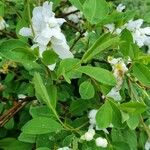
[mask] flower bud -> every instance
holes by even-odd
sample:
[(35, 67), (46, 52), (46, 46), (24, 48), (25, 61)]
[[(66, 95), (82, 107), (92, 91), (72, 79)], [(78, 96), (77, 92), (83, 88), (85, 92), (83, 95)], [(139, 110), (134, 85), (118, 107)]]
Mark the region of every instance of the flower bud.
[(106, 148), (108, 144), (107, 140), (104, 138), (100, 137), (96, 139), (96, 144), (99, 148), (100, 147)]

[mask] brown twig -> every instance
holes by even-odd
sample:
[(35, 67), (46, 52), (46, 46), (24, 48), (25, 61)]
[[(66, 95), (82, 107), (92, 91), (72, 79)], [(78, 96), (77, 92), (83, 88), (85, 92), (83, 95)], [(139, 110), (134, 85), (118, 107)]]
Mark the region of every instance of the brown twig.
[(17, 38), (17, 35), (13, 32), (7, 32), (6, 30), (2, 30), (1, 29), (0, 34), (14, 38)]
[(59, 17), (63, 18), (68, 16), (72, 14), (74, 14), (80, 11), (78, 10), (76, 10), (68, 13), (64, 13), (57, 16), (58, 17)]
[(0, 118), (0, 127), (3, 127), (15, 114), (29, 102), (30, 102), (30, 101), (35, 99), (35, 97), (27, 97), (24, 99), (20, 100), (11, 108), (3, 114)]

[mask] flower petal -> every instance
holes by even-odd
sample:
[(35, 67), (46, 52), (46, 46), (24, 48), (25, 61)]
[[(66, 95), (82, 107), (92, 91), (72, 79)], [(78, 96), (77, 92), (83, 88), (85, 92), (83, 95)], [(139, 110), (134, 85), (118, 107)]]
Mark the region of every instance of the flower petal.
[(23, 36), (33, 36), (32, 31), (30, 28), (24, 27), (21, 29), (20, 28), (19, 34)]

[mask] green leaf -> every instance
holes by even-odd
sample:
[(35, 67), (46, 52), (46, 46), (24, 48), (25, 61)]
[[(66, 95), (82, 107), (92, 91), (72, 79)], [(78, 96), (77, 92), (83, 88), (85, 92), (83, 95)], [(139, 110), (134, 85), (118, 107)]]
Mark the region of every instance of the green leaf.
[(139, 63), (135, 63), (132, 68), (133, 72), (133, 75), (142, 83), (146, 86), (150, 87), (150, 72), (149, 68), (144, 65)]
[(51, 149), (55, 148), (54, 147), (55, 142), (53, 140), (55, 134), (56, 136), (56, 133), (47, 133), (49, 134), (45, 134), (37, 135), (36, 142), (36, 148), (47, 147), (49, 147)]
[(79, 67), (77, 70), (77, 71), (85, 74), (96, 80), (101, 83), (112, 86), (115, 86), (116, 82), (115, 78), (112, 73), (105, 69), (99, 67), (85, 66), (81, 66), (83, 67)]
[(79, 0), (69, 0), (71, 3), (73, 5), (80, 10), (82, 10), (82, 2)]
[(83, 115), (83, 112), (87, 110), (88, 106), (88, 102), (84, 100), (81, 99), (81, 100), (72, 101), (69, 109), (70, 113), (75, 116), (79, 116)]
[(138, 125), (140, 120), (140, 116), (138, 115), (130, 115), (129, 120), (128, 118), (127, 123), (128, 125), (131, 130), (135, 130)]
[(0, 46), (0, 55), (1, 55), (8, 59), (13, 59), (13, 55), (12, 57), (13, 53), (12, 50), (18, 48), (22, 47), (23, 48), (28, 48), (28, 44), (25, 43), (19, 40), (15, 39), (11, 39), (11, 40), (4, 41)]
[(81, 73), (78, 73), (76, 70), (76, 68), (80, 66), (80, 62), (79, 64), (80, 60), (79, 59), (75, 59), (67, 58), (69, 59), (65, 59), (61, 61), (58, 69), (57, 72), (58, 77), (61, 77), (59, 76), (63, 75), (67, 82), (70, 83), (71, 83), (70, 79), (80, 78), (81, 77)]
[(43, 106), (32, 106), (31, 104), (30, 108), (29, 113), (30, 111), (30, 116), (31, 114), (32, 118), (43, 117), (54, 117), (54, 115), (50, 109), (46, 106), (41, 105)]
[(113, 101), (109, 100), (109, 102), (112, 108), (112, 123), (114, 127), (119, 127), (117, 128), (122, 127), (122, 116), (120, 111), (118, 107)]
[(57, 87), (54, 85), (47, 85), (46, 87), (49, 97), (51, 101), (51, 106), (52, 104), (53, 108), (56, 108), (57, 100)]
[(135, 59), (138, 58), (139, 53), (140, 51), (137, 45), (135, 44), (134, 44), (132, 35), (130, 31), (126, 29), (124, 29), (121, 34), (121, 37), (120, 37), (122, 41), (120, 44), (120, 50), (123, 55), (127, 57), (129, 56), (131, 59)]
[(35, 143), (36, 139), (36, 135), (26, 134), (22, 132), (19, 136), (18, 139), (20, 141), (30, 143)]
[(104, 0), (86, 0), (84, 4), (83, 5), (83, 13), (88, 21), (93, 24), (97, 24), (98, 23), (104, 18), (108, 15), (109, 11), (109, 8), (106, 1)]
[(120, 109), (128, 113), (135, 114), (140, 114), (144, 112), (145, 110), (146, 112), (146, 108), (147, 108), (145, 104), (141, 102), (129, 101), (131, 102), (123, 103), (120, 105)]
[(63, 128), (59, 123), (54, 120), (50, 118), (44, 117), (37, 117), (39, 118), (35, 118), (29, 121), (23, 126), (22, 131), (27, 134), (44, 134), (53, 132), (57, 132), (63, 129)]
[(105, 128), (109, 127), (109, 126), (112, 122), (112, 108), (109, 102), (110, 101), (106, 101), (100, 108), (97, 113), (96, 116), (96, 122), (99, 128)]
[(62, 0), (50, 0), (48, 1), (53, 2), (53, 6), (54, 4), (53, 8), (56, 8), (59, 4), (61, 1)]
[(40, 66), (35, 62), (36, 58), (33, 54), (31, 50), (29, 49), (27, 44), (21, 41), (17, 40), (12, 39), (14, 40), (10, 40), (3, 42), (0, 46), (0, 55), (10, 60), (21, 63), (23, 65), (28, 69), (30, 70), (31, 69), (36, 68), (40, 68)]
[[(5, 4), (4, 0), (1, 0), (0, 3), (0, 16), (4, 17), (2, 16), (4, 16), (5, 5), (3, 4)], [(1, 18), (0, 17), (0, 19), (1, 19)]]
[(79, 92), (81, 96), (82, 99), (90, 99), (94, 97), (95, 91), (93, 86), (90, 81), (86, 81), (82, 83), (79, 88)]
[(57, 59), (58, 59), (58, 55), (51, 50), (47, 50), (42, 53), (43, 59), (42, 58), (43, 62), (47, 65), (50, 65), (56, 63)]
[(125, 142), (116, 142), (112, 143), (113, 147), (114, 150), (131, 150), (130, 146), (124, 141)]
[(35, 90), (37, 97), (38, 97), (44, 101), (50, 109), (51, 108), (53, 107), (53, 109), (56, 105), (56, 100), (54, 96), (54, 95), (50, 97), (52, 98), (51, 100), (47, 90), (39, 73), (35, 73), (33, 80), (34, 86), (35, 86)]
[(4, 127), (9, 130), (12, 129), (13, 129), (14, 125), (14, 119), (12, 117), (5, 125)]
[(4, 150), (32, 150), (32, 144), (26, 143), (21, 142), (17, 140), (14, 138), (5, 138), (1, 140), (0, 141), (0, 148)]
[[(137, 137), (135, 131), (133, 131), (127, 128), (123, 129), (120, 129), (112, 128), (111, 134), (112, 142), (125, 142), (128, 148), (129, 145), (130, 149), (128, 150), (137, 150)], [(116, 149), (119, 150), (123, 150), (121, 149)]]
[(90, 60), (95, 56), (96, 56), (103, 51), (107, 49), (112, 48), (116, 46), (118, 46), (119, 40), (120, 40), (118, 36), (115, 36), (108, 33), (104, 34), (98, 38), (94, 44), (86, 51), (82, 58), (82, 62), (86, 63), (86, 62)]

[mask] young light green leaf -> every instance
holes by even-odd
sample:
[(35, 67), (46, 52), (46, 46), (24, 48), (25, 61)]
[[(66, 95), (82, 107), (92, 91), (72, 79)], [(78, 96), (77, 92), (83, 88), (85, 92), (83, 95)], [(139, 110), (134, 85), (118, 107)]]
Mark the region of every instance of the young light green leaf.
[(112, 73), (105, 69), (98, 67), (86, 66), (82, 66), (78, 68), (77, 71), (85, 74), (96, 80), (101, 83), (108, 85), (113, 86), (116, 84), (116, 81)]
[(22, 131), (26, 134), (44, 134), (53, 132), (57, 132), (63, 129), (64, 128), (60, 125), (62, 124), (60, 124), (54, 120), (50, 118), (44, 117), (37, 117), (39, 118), (35, 118), (29, 121), (22, 127)]
[(82, 83), (79, 88), (79, 92), (81, 96), (82, 99), (92, 99), (90, 98), (94, 97), (95, 91), (93, 86), (90, 81), (86, 81)]
[(108, 15), (109, 11), (109, 8), (107, 2), (104, 0), (86, 0), (84, 4), (83, 5), (83, 13), (88, 21), (93, 24), (97, 24), (98, 23), (104, 18)]

